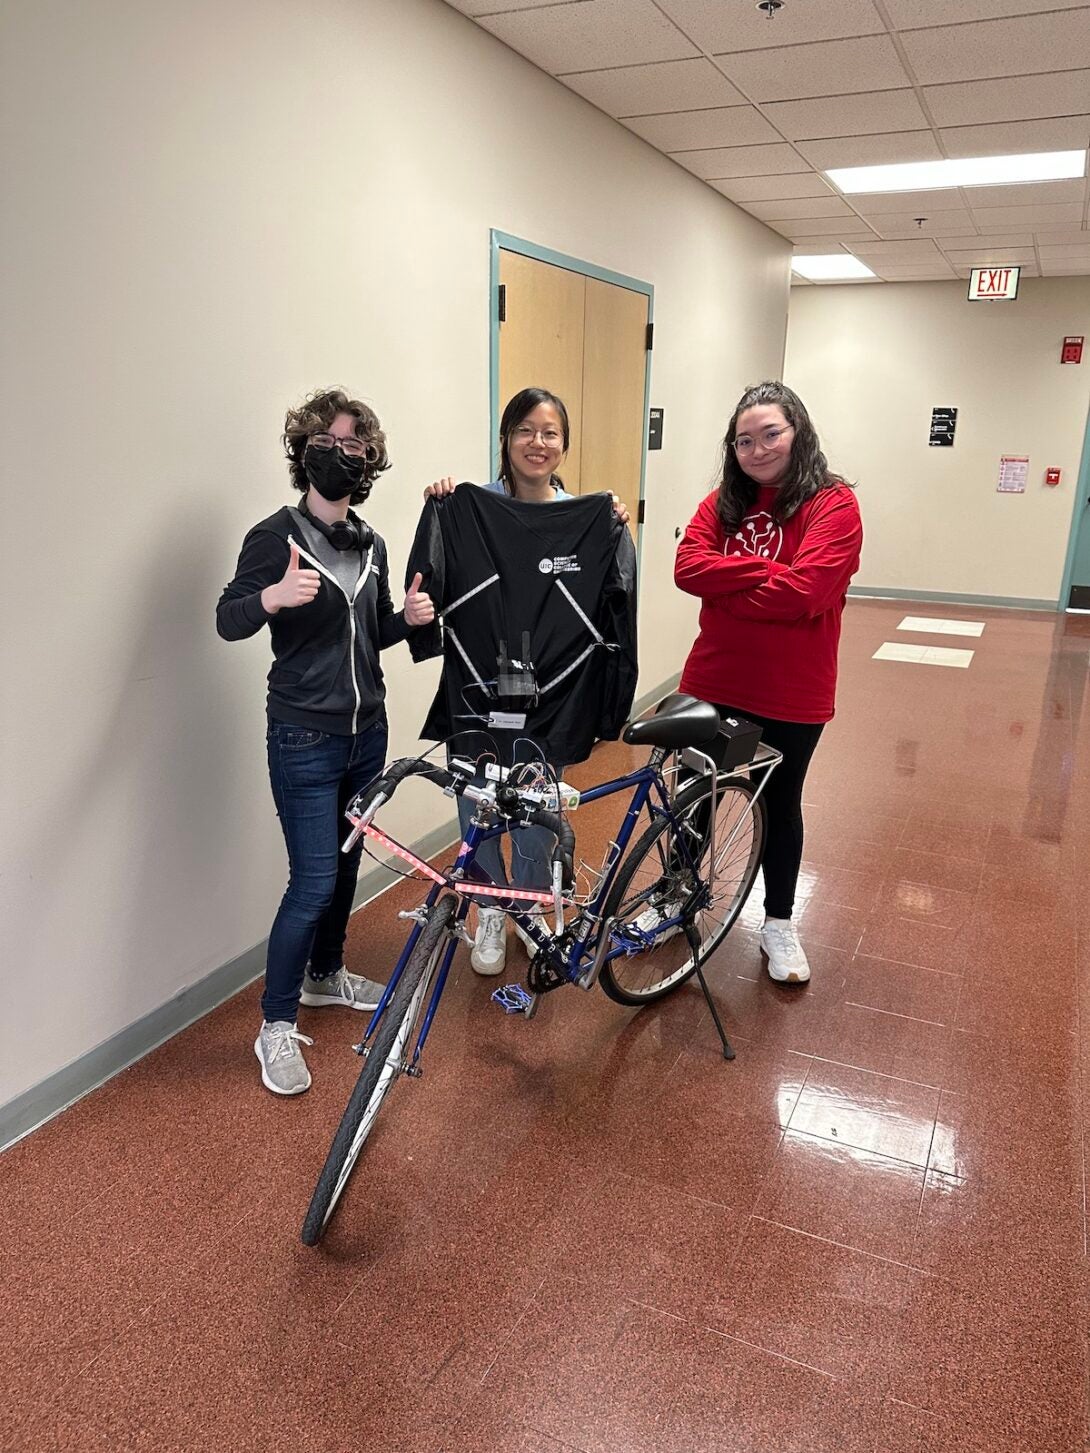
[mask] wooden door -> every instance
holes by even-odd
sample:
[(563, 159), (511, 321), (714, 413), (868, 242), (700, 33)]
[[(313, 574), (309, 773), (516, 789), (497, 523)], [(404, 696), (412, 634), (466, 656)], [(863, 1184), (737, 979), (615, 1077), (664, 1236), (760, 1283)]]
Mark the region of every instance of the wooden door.
[(565, 486), (572, 494), (580, 493), (582, 433), (581, 422), (585, 295), (586, 279), (583, 275), (509, 251), (500, 250), (500, 284), (505, 287), (505, 319), (500, 328), (499, 382), (501, 415), (506, 402), (524, 387), (542, 387), (562, 398), (568, 411), (571, 443), (562, 472)]
[(560, 396), (568, 409), (572, 440), (562, 472), (565, 487), (573, 494), (613, 490), (629, 508), (633, 535), (637, 528), (645, 435), (645, 392), (649, 298), (645, 294), (501, 248), (499, 280), (505, 291), (505, 317), (499, 328), (499, 409), (521, 388), (538, 385)]
[(643, 457), (648, 296), (589, 277), (586, 281), (582, 401), (583, 439), (581, 462), (583, 480), (589, 490), (610, 489), (622, 499), (629, 509), (634, 534), (638, 517)]

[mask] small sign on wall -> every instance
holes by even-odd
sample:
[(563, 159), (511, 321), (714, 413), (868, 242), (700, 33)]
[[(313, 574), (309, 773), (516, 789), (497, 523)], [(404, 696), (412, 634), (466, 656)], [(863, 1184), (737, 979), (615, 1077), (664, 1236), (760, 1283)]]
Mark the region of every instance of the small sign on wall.
[(929, 444), (932, 447), (953, 447), (957, 415), (957, 408), (936, 407), (932, 409)]
[(664, 410), (660, 408), (651, 408), (649, 413), (648, 450), (661, 450), (663, 446), (663, 432)]
[(968, 297), (969, 301), (1007, 301), (1017, 298), (1020, 268), (1016, 266), (1009, 267), (975, 268), (971, 270)]
[(997, 491), (1008, 493), (1024, 493), (1026, 489), (1029, 460), (1028, 456), (1001, 456)]

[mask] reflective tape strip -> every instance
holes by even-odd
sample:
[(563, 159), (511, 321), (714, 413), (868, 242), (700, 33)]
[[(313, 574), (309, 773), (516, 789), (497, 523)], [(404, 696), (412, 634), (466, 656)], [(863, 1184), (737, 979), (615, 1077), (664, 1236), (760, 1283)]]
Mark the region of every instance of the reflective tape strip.
[(455, 646), (476, 682), (483, 687), (485, 683), (477, 671), (457, 636), (449, 626), (444, 626), (446, 636)]
[(542, 696), (552, 689), (564, 679), (573, 671), (597, 648), (595, 643), (585, 649), (574, 661), (547, 684), (539, 689)]
[(565, 596), (573, 608), (583, 621), (598, 644), (606, 645), (605, 640), (562, 581), (558, 579), (554, 582)]
[(500, 575), (497, 573), (463, 595), (447, 606), (441, 613), (440, 618), (444, 620), (452, 612), (484, 589), (500, 580)]

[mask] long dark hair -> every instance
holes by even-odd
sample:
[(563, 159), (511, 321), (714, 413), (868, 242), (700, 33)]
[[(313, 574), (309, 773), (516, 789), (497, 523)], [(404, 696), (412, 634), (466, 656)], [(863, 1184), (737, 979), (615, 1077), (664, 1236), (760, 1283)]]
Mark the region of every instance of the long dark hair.
[(385, 434), (375, 413), (366, 403), (350, 398), (342, 389), (327, 389), (311, 393), (298, 408), (289, 409), (286, 416), (282, 441), (289, 464), (291, 484), (304, 495), (309, 487), (303, 460), (308, 439), (313, 434), (328, 431), (338, 413), (348, 413), (356, 419), (354, 434), (367, 443), (363, 477), (359, 486), (350, 496), (350, 504), (355, 505), (365, 502), (378, 475), (390, 467)]
[[(515, 495), (515, 484), (510, 462), (508, 443), (511, 434), (539, 404), (547, 404), (555, 408), (560, 418), (563, 437), (563, 447), (566, 454), (570, 441), (570, 428), (567, 410), (562, 400), (550, 391), (537, 387), (529, 387), (518, 392), (507, 404), (503, 412), (500, 425), (501, 458), (500, 479), (509, 495)], [(550, 482), (557, 488), (563, 488), (563, 482), (559, 475), (553, 474)]]
[(777, 405), (794, 430), (788, 470), (776, 493), (771, 513), (780, 524), (792, 515), (819, 490), (848, 484), (842, 477), (830, 470), (808, 412), (797, 394), (780, 381), (765, 381), (747, 389), (733, 412), (723, 444), (723, 465), (718, 497), (718, 514), (726, 532), (730, 534), (737, 530), (757, 497), (759, 485), (740, 466), (733, 447), (739, 418), (746, 410), (763, 405)]

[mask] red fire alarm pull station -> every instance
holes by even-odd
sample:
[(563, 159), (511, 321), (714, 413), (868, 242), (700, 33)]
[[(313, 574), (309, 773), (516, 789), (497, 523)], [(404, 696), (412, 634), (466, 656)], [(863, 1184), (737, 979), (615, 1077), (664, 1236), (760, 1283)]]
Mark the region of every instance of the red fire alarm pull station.
[(1082, 360), (1082, 353), (1084, 340), (1084, 336), (1065, 336), (1061, 352), (1061, 364), (1080, 364)]
[(1061, 481), (1061, 469), (1056, 467), (1050, 467), (1046, 469), (1045, 483), (1049, 486), (1058, 486)]

